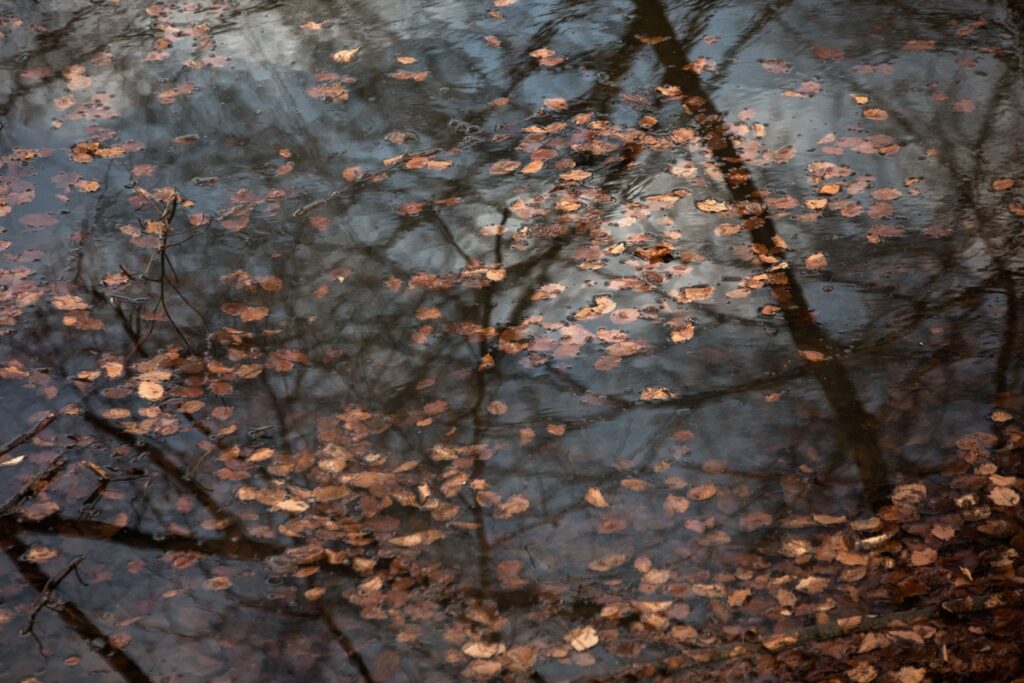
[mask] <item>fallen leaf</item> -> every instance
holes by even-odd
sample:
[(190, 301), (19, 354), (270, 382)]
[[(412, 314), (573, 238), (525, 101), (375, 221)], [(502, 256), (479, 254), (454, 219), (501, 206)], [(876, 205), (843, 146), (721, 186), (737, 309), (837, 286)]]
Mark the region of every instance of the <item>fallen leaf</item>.
[(599, 638), (595, 629), (590, 626), (573, 629), (567, 636), (566, 639), (569, 643), (576, 651), (581, 652), (585, 651), (595, 646), (599, 643)]
[(520, 166), (520, 162), (512, 160), (501, 160), (492, 164), (490, 168), (490, 173), (493, 175), (505, 175), (516, 171)]
[(828, 263), (824, 254), (820, 252), (813, 254), (806, 257), (805, 262), (806, 267), (810, 270), (818, 270), (827, 267)]
[(433, 529), (395, 537), (389, 539), (389, 543), (404, 548), (415, 547), (422, 545), (428, 545), (444, 537), (443, 533), (437, 530)]
[(339, 63), (347, 63), (352, 61), (358, 53), (360, 49), (359, 47), (349, 49), (336, 51), (331, 56), (332, 60)]
[(581, 169), (576, 169), (560, 174), (562, 180), (573, 182), (577, 182), (585, 180), (590, 177), (591, 177), (592, 173)]
[(924, 681), (927, 671), (925, 668), (915, 667), (901, 667), (895, 674), (895, 680), (899, 683), (921, 683)]
[(912, 566), (918, 567), (932, 565), (937, 559), (938, 555), (937, 551), (931, 548), (920, 548), (922, 549), (913, 550), (910, 557), (910, 562)]
[(525, 512), (530, 506), (529, 500), (524, 496), (520, 494), (514, 494), (502, 502), (495, 506), (495, 511), (494, 516), (498, 519), (509, 519), (514, 516)]
[(672, 399), (678, 397), (679, 394), (664, 387), (646, 387), (641, 392), (641, 400), (648, 401), (660, 401)]
[(687, 493), (689, 499), (695, 501), (704, 501), (709, 499), (716, 495), (717, 491), (717, 487), (713, 484), (704, 484), (691, 487)]
[(702, 211), (712, 213), (718, 213), (726, 211), (729, 209), (729, 205), (725, 203), (712, 198), (709, 198), (704, 200), (697, 202), (696, 207)]
[(38, 564), (44, 563), (53, 559), (59, 556), (59, 552), (52, 548), (40, 545), (33, 545), (24, 553), (23, 558), (28, 562)]
[(588, 565), (588, 569), (597, 572), (606, 572), (619, 567), (625, 563), (628, 559), (628, 555), (620, 553), (614, 553), (602, 557), (592, 561)]
[(877, 678), (878, 672), (874, 666), (867, 662), (859, 662), (856, 666), (850, 669), (846, 673), (848, 678), (855, 683), (869, 683)]
[(995, 505), (1003, 507), (1013, 507), (1018, 505), (1020, 501), (1020, 495), (1012, 489), (1007, 487), (995, 487), (989, 493), (989, 497)]
[(165, 391), (163, 386), (158, 382), (150, 380), (145, 380), (140, 382), (137, 390), (140, 397), (150, 401), (158, 401), (163, 398)]
[(689, 501), (684, 496), (677, 496), (669, 494), (667, 495), (663, 504), (664, 511), (669, 514), (683, 514), (689, 509), (690, 505)]
[(506, 646), (501, 643), (477, 641), (472, 641), (464, 644), (461, 650), (468, 657), (480, 659), (488, 659), (500, 655), (506, 651)]
[(777, 651), (794, 644), (798, 642), (799, 636), (794, 633), (786, 633), (777, 635), (765, 637), (760, 641), (763, 647), (773, 652)]

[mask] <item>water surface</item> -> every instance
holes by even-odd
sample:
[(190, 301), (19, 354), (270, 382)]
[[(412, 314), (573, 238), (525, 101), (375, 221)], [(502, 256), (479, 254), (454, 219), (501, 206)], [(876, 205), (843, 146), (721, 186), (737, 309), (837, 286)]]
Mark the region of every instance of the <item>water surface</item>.
[[(998, 2), (727, 3), (700, 1), (297, 2), (13, 2), (0, 11), (0, 433), (6, 442), (54, 414), (55, 420), (0, 461), (0, 500), (8, 500), (60, 456), (59, 472), (1, 517), (0, 657), (4, 680), (289, 680), (616, 679), (626, 666), (837, 616), (912, 607), (892, 582), (833, 562), (785, 556), (786, 538), (849, 533), (850, 521), (876, 520), (908, 484), (941, 490), (971, 444), (1019, 448), (1022, 377), (1019, 286), (1022, 282), (1022, 17)], [(56, 589), (64, 608), (41, 610), (29, 635), (19, 635), (47, 582), (82, 556)], [(828, 589), (780, 600), (776, 589), (810, 572), (829, 578)]]

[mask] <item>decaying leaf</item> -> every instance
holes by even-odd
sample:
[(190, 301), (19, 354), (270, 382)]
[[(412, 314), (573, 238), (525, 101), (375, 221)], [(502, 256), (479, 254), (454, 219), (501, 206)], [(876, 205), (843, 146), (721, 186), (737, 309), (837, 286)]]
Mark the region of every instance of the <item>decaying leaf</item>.
[(718, 213), (726, 211), (729, 209), (729, 204), (711, 198), (710, 198), (697, 202), (697, 208), (704, 212), (713, 213)]
[(498, 519), (509, 519), (526, 511), (530, 506), (529, 500), (524, 496), (520, 494), (513, 494), (502, 502), (495, 506), (495, 511), (494, 516)]
[(587, 503), (598, 508), (605, 508), (609, 505), (599, 488), (594, 487), (588, 489), (584, 497)]
[(580, 652), (585, 651), (595, 646), (599, 643), (599, 638), (596, 630), (591, 626), (585, 626), (571, 631), (566, 637), (566, 639), (575, 651)]

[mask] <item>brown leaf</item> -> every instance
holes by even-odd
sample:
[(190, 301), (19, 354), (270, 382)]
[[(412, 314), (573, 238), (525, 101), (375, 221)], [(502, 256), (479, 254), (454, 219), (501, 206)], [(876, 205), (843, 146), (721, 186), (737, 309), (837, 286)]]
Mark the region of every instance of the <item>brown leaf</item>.
[(921, 683), (924, 681), (927, 671), (925, 668), (913, 667), (901, 667), (895, 674), (895, 680), (899, 683)]
[(690, 505), (689, 501), (684, 497), (669, 494), (664, 501), (663, 506), (664, 511), (669, 514), (683, 514), (689, 509)]
[(796, 585), (796, 590), (807, 594), (814, 595), (821, 593), (828, 585), (828, 578), (813, 576), (809, 576), (800, 580)]
[(433, 529), (428, 530), (391, 538), (389, 542), (400, 547), (416, 547), (422, 545), (429, 545), (445, 536), (443, 532)]
[(878, 677), (878, 671), (874, 666), (867, 662), (860, 662), (854, 667), (850, 669), (846, 672), (848, 678), (855, 683), (870, 683)]
[(516, 171), (520, 166), (520, 162), (513, 160), (501, 160), (494, 163), (490, 168), (490, 174), (495, 175), (505, 175)]
[(741, 607), (750, 599), (752, 592), (747, 589), (738, 589), (729, 594), (727, 604), (731, 607)]
[(937, 560), (938, 554), (936, 550), (927, 547), (911, 551), (910, 562), (912, 566), (918, 567), (931, 565)]
[(771, 59), (760, 59), (759, 62), (763, 68), (771, 73), (776, 74), (788, 73), (791, 69), (791, 64), (781, 60)]
[(585, 180), (590, 177), (591, 177), (592, 173), (581, 169), (576, 169), (560, 174), (562, 180), (573, 182), (577, 182)]
[(164, 397), (164, 387), (158, 382), (150, 380), (145, 380), (140, 382), (137, 390), (140, 397), (150, 401), (158, 401)]
[(664, 387), (646, 387), (641, 392), (641, 400), (648, 401), (658, 401), (669, 400), (678, 397), (679, 394)]
[(995, 505), (1003, 507), (1012, 507), (1017, 506), (1020, 502), (1020, 495), (1011, 488), (998, 486), (992, 489), (989, 493), (989, 497)]
[(584, 497), (585, 501), (591, 505), (598, 508), (607, 508), (609, 505), (602, 492), (597, 487), (592, 487), (587, 490)]
[(226, 590), (232, 586), (232, 582), (230, 578), (225, 576), (216, 576), (218, 577), (213, 577), (207, 580), (203, 583), (203, 587), (208, 590), (215, 591), (222, 591)]
[(412, 80), (418, 82), (425, 81), (429, 76), (429, 71), (424, 70), (420, 71), (411, 71), (399, 70), (389, 74), (390, 77), (399, 80)]
[(353, 60), (359, 52), (360, 48), (354, 48), (350, 49), (335, 51), (331, 56), (332, 60), (339, 63), (347, 63)]
[(689, 489), (688, 494), (689, 499), (695, 501), (704, 501), (709, 499), (716, 495), (717, 491), (717, 487), (713, 484), (694, 485)]
[(806, 257), (805, 262), (806, 267), (810, 270), (818, 270), (827, 267), (828, 263), (824, 253), (819, 252)]
[(469, 657), (479, 659), (489, 659), (506, 652), (506, 646), (501, 643), (478, 641), (471, 641), (462, 646), (461, 652)]
[(780, 635), (768, 636), (760, 640), (761, 644), (770, 651), (775, 652), (798, 642), (799, 636), (794, 633), (785, 633)]
[(749, 532), (772, 525), (774, 518), (770, 513), (764, 512), (752, 512), (743, 515), (739, 521), (739, 527), (741, 531)]
[(565, 638), (576, 651), (581, 652), (585, 651), (595, 646), (599, 643), (599, 638), (595, 629), (591, 626), (587, 626), (572, 630)]
[(620, 553), (614, 553), (602, 557), (592, 561), (588, 565), (588, 569), (597, 572), (605, 572), (617, 568), (625, 563), (628, 559), (628, 555)]
[(727, 203), (719, 201), (713, 198), (709, 198), (696, 203), (697, 208), (702, 211), (712, 213), (718, 213), (726, 211), (730, 208)]
[(76, 295), (59, 295), (53, 297), (51, 300), (55, 308), (62, 311), (83, 310), (88, 310), (89, 306), (82, 298)]
[(513, 494), (503, 502), (495, 506), (495, 511), (494, 516), (498, 519), (509, 519), (514, 516), (525, 512), (530, 506), (529, 500), (524, 496), (520, 494)]

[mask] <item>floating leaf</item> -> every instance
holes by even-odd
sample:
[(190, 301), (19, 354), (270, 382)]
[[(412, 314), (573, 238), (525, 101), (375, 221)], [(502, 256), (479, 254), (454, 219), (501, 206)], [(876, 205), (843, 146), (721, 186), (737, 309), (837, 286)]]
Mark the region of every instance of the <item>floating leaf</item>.
[(587, 490), (584, 497), (587, 503), (598, 508), (607, 508), (609, 505), (602, 492), (597, 487), (592, 487)]

